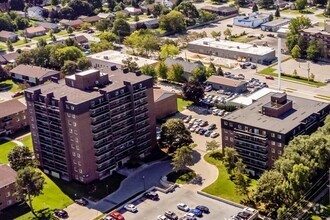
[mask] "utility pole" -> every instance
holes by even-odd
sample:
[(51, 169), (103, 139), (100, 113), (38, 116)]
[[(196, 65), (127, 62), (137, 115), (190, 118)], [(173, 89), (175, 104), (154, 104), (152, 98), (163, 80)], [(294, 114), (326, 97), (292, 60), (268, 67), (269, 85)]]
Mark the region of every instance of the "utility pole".
[(282, 50), (281, 52), (282, 47), (281, 42), (281, 38), (278, 38), (278, 64), (277, 68), (278, 72), (278, 90), (281, 90), (281, 56)]
[(308, 82), (310, 78), (310, 63), (308, 61), (308, 69), (307, 67), (308, 75)]

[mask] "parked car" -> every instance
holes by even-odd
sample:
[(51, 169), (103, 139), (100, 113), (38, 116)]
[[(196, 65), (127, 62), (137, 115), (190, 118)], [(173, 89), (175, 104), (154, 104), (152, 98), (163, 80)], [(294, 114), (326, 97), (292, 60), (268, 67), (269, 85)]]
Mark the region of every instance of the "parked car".
[(189, 211), (189, 207), (185, 204), (183, 203), (179, 203), (178, 205), (177, 203), (177, 208), (180, 210), (187, 212)]
[(183, 121), (184, 123), (188, 123), (191, 119), (192, 118), (191, 115), (187, 116)]
[(207, 92), (213, 91), (212, 90), (212, 86), (208, 86), (206, 87), (205, 87), (204, 91)]
[(15, 93), (12, 95), (12, 99), (13, 98), (23, 95), (25, 93), (22, 91), (20, 91)]
[(197, 209), (203, 212), (204, 213), (208, 214), (209, 212), (210, 214), (209, 208), (205, 206), (201, 205), (197, 206), (196, 205), (196, 209)]
[(195, 131), (195, 133), (197, 133), (198, 134), (202, 128), (198, 127)]
[(110, 216), (106, 216), (102, 219), (105, 220), (116, 220)]
[(64, 210), (60, 209), (56, 209), (54, 212), (54, 214), (56, 217), (63, 218), (68, 218), (69, 217), (67, 212)]
[(158, 215), (157, 218), (157, 220), (170, 220), (168, 218), (163, 215)]
[(212, 130), (216, 129), (216, 124), (211, 124), (208, 126), (208, 130)]
[(251, 69), (256, 69), (258, 67), (254, 64), (252, 64), (251, 67)]
[(138, 210), (136, 206), (132, 204), (127, 204), (124, 206), (124, 210), (125, 208), (126, 210), (134, 213), (138, 212)]
[(183, 216), (186, 217), (183, 219), (190, 220), (197, 220), (197, 219), (193, 213), (187, 213)]
[(326, 83), (330, 83), (330, 79), (325, 79), (324, 82)]
[(76, 203), (80, 205), (84, 206), (88, 205), (88, 201), (86, 199), (82, 198), (80, 199), (76, 199), (75, 202)]
[(204, 136), (209, 137), (210, 136), (212, 132), (208, 130), (208, 132), (207, 130), (204, 134)]
[(202, 217), (203, 214), (201, 210), (197, 209), (191, 209), (190, 208), (189, 213), (193, 213), (194, 215), (198, 217)]
[(202, 127), (204, 127), (208, 125), (208, 122), (206, 121), (202, 121), (202, 123), (201, 121), (199, 125)]
[(155, 191), (151, 191), (146, 193), (145, 192), (145, 197), (152, 200), (159, 200), (159, 196), (158, 193), (154, 192)]
[(270, 80), (274, 80), (274, 77), (272, 76), (266, 76), (265, 78)]
[(219, 133), (215, 132), (212, 132), (210, 136), (211, 138), (215, 138), (219, 136)]
[(178, 218), (178, 217), (174, 212), (170, 211), (166, 211), (164, 215), (166, 217), (171, 220), (177, 220)]
[(208, 130), (204, 129), (201, 129), (198, 134), (203, 135), (204, 135), (204, 133)]
[(227, 27), (233, 27), (233, 25), (229, 24), (227, 24)]
[(110, 213), (107, 215), (115, 219), (116, 220), (125, 220), (124, 216), (120, 213), (118, 211), (114, 211)]

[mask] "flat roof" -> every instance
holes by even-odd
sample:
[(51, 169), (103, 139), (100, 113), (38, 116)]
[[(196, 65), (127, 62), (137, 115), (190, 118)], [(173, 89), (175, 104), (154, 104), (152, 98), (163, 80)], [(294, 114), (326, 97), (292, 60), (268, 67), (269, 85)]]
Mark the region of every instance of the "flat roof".
[(287, 99), (293, 101), (293, 108), (279, 117), (277, 118), (264, 115), (259, 112), (263, 106), (271, 101), (271, 96), (275, 94), (273, 92), (261, 97), (250, 105), (236, 111), (235, 111), (228, 115), (223, 117), (224, 120), (228, 120), (234, 122), (259, 128), (284, 134), (290, 131), (300, 125), (302, 121), (314, 113), (316, 113), (330, 105), (327, 103), (312, 100), (293, 96), (287, 95)]
[[(102, 96), (97, 89), (93, 90), (83, 90), (66, 85), (65, 80), (66, 79), (58, 80), (58, 83), (52, 82), (37, 86), (26, 89), (26, 91), (30, 91), (32, 92), (36, 90), (41, 89), (41, 93), (44, 94), (50, 93), (54, 93), (54, 98), (57, 99), (66, 96), (69, 103), (76, 104), (83, 103), (89, 100)], [(112, 82), (101, 89), (108, 92), (116, 90), (125, 87), (124, 82), (125, 81), (135, 84), (152, 78), (145, 75), (138, 75), (134, 73), (128, 72), (130, 73), (123, 73), (123, 71), (118, 69), (117, 70), (103, 69), (102, 74), (109, 74), (109, 80)], [(75, 75), (68, 76), (68, 78), (74, 79)], [(84, 72), (89, 72), (89, 70), (77, 74), (85, 74)], [(95, 71), (95, 69), (92, 70)]]
[(268, 94), (272, 92), (277, 92), (275, 93), (283, 92), (281, 91), (268, 88), (263, 88), (255, 92), (248, 96), (240, 96), (230, 101), (232, 103), (233, 103), (246, 106), (251, 104), (255, 101), (253, 100), (257, 100), (263, 96)]
[(218, 85), (223, 85), (231, 87), (237, 87), (246, 84), (247, 82), (243, 80), (239, 80), (228, 78), (221, 76), (220, 76), (213, 75), (209, 77), (206, 82), (211, 83), (220, 84)]
[(279, 18), (281, 19), (276, 19), (269, 22), (267, 22), (261, 25), (262, 26), (272, 26), (272, 27), (280, 25), (284, 24), (283, 25), (287, 24), (288, 21), (289, 23), (291, 19), (287, 18)]
[(190, 45), (205, 46), (203, 47), (215, 48), (219, 49), (226, 50), (243, 53), (258, 55), (265, 55), (274, 51), (275, 51), (275, 49), (270, 47), (260, 46), (252, 44), (242, 43), (224, 40), (216, 40), (212, 38), (203, 38), (196, 40), (189, 43)]
[(121, 52), (113, 50), (109, 50), (87, 56), (89, 58), (97, 60), (106, 61), (119, 65), (122, 65), (123, 63), (122, 61), (126, 59), (131, 57), (138, 65), (140, 67), (141, 67), (147, 64), (150, 65), (152, 65), (158, 63), (158, 61), (145, 58), (131, 55), (121, 53)]

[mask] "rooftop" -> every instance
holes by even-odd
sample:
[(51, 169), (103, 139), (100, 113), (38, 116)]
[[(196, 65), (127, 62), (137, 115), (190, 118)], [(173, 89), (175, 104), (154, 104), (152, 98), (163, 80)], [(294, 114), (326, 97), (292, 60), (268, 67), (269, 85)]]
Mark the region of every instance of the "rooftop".
[(207, 10), (219, 12), (229, 12), (238, 11), (238, 9), (234, 7), (225, 6), (211, 5), (207, 5), (201, 8), (203, 10)]
[(6, 31), (2, 30), (1, 32), (0, 30), (0, 36), (6, 38), (8, 38), (12, 36), (17, 36), (17, 34), (13, 32)]
[(268, 88), (263, 88), (259, 90), (248, 96), (240, 96), (230, 101), (232, 103), (234, 103), (246, 106), (251, 104), (256, 100), (262, 97), (263, 96), (268, 94), (272, 92), (282, 92), (280, 91)]
[(137, 63), (139, 67), (141, 67), (147, 64), (152, 65), (153, 65), (159, 62), (158, 61), (140, 57), (135, 56), (121, 53), (122, 52), (112, 50), (109, 50), (105, 51), (91, 55), (88, 56), (88, 58), (109, 62), (118, 65), (123, 65), (123, 63), (122, 61), (130, 57)]
[(270, 14), (266, 13), (254, 12), (255, 13), (250, 13), (248, 16), (240, 15), (234, 18), (237, 18), (235, 19), (250, 20), (261, 19), (268, 18)]
[(324, 28), (318, 27), (313, 27), (309, 28), (301, 30), (302, 32), (314, 34), (318, 34), (318, 33), (323, 35), (327, 35), (330, 36), (330, 33), (324, 30)]
[(207, 80), (207, 82), (219, 84), (232, 87), (237, 87), (239, 86), (248, 83), (245, 81), (232, 79), (221, 76), (217, 76), (214, 75), (210, 76)]
[(212, 48), (216, 48), (220, 49), (233, 51), (243, 53), (258, 55), (265, 55), (269, 53), (274, 51), (274, 48), (262, 46), (258, 46), (253, 44), (242, 43), (224, 40), (218, 40), (211, 38), (203, 38), (196, 40), (189, 43), (189, 45), (197, 45)]
[(46, 31), (46, 29), (45, 28), (41, 26), (36, 26), (38, 27), (30, 27), (25, 29), (25, 32), (30, 33), (34, 33)]
[(298, 97), (288, 95), (287, 98), (288, 100), (293, 102), (293, 108), (283, 114), (279, 117), (272, 117), (264, 115), (259, 112), (263, 106), (269, 103), (271, 99), (271, 96), (276, 93), (269, 93), (254, 102), (250, 105), (244, 108), (231, 113), (223, 118), (223, 119), (247, 125), (249, 125), (263, 129), (280, 133), (286, 133), (290, 131), (299, 125), (305, 119), (311, 115), (320, 111), (329, 105), (329, 104), (321, 102)]
[(183, 67), (185, 72), (192, 73), (193, 70), (198, 67), (202, 67), (204, 65), (200, 63), (195, 63), (183, 60), (181, 57), (181, 59), (179, 58), (176, 59), (172, 58), (168, 58), (165, 60), (165, 64), (168, 66), (172, 66), (174, 64), (179, 64)]
[(28, 108), (25, 105), (18, 100), (16, 99), (11, 99), (13, 100), (3, 101), (5, 102), (0, 102), (0, 110), (1, 108), (0, 114), (0, 118), (2, 118), (25, 110)]
[[(53, 93), (56, 100), (62, 97), (66, 96), (69, 103), (76, 104), (83, 103), (92, 99), (102, 96), (97, 88), (95, 89), (84, 90), (72, 87), (66, 85), (65, 79), (63, 79), (58, 81), (58, 83), (52, 82), (39, 86), (32, 87), (26, 90), (29, 91), (34, 91), (40, 89), (42, 94)], [(103, 69), (101, 75), (108, 74), (111, 83), (104, 86), (102, 90), (109, 92), (125, 87), (124, 81), (132, 82), (130, 83), (135, 84), (141, 82), (145, 80), (150, 80), (151, 77), (143, 75), (138, 75), (134, 73), (123, 73), (123, 71), (118, 69), (114, 70), (107, 69)], [(74, 80), (76, 79), (76, 75), (83, 76), (95, 72), (95, 69), (91, 69), (83, 72), (77, 73), (74, 75), (67, 76), (67, 78)]]
[(171, 96), (176, 95), (176, 93), (167, 91), (164, 90), (156, 87), (154, 87), (153, 90), (154, 98), (154, 102), (160, 101), (166, 98)]
[(41, 78), (47, 74), (50, 73), (58, 73), (58, 71), (44, 68), (37, 66), (27, 65), (21, 64), (19, 65), (10, 71), (10, 73), (18, 74), (30, 77), (37, 78)]
[(288, 21), (289, 23), (291, 19), (287, 18), (279, 18), (281, 19), (276, 19), (269, 22), (267, 22), (261, 25), (264, 26), (273, 26), (271, 27), (281, 25), (283, 24), (284, 25), (288, 23)]
[(0, 164), (0, 177), (1, 175), (0, 182), (0, 188), (2, 188), (8, 185), (16, 182), (16, 178), (17, 174), (10, 166), (2, 164), (1, 166)]

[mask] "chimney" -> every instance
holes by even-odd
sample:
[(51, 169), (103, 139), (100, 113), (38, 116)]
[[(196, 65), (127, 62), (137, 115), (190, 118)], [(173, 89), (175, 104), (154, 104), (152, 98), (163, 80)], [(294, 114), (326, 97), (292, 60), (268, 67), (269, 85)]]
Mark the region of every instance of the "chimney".
[(128, 68), (124, 68), (123, 71), (124, 75), (125, 74), (129, 72)]

